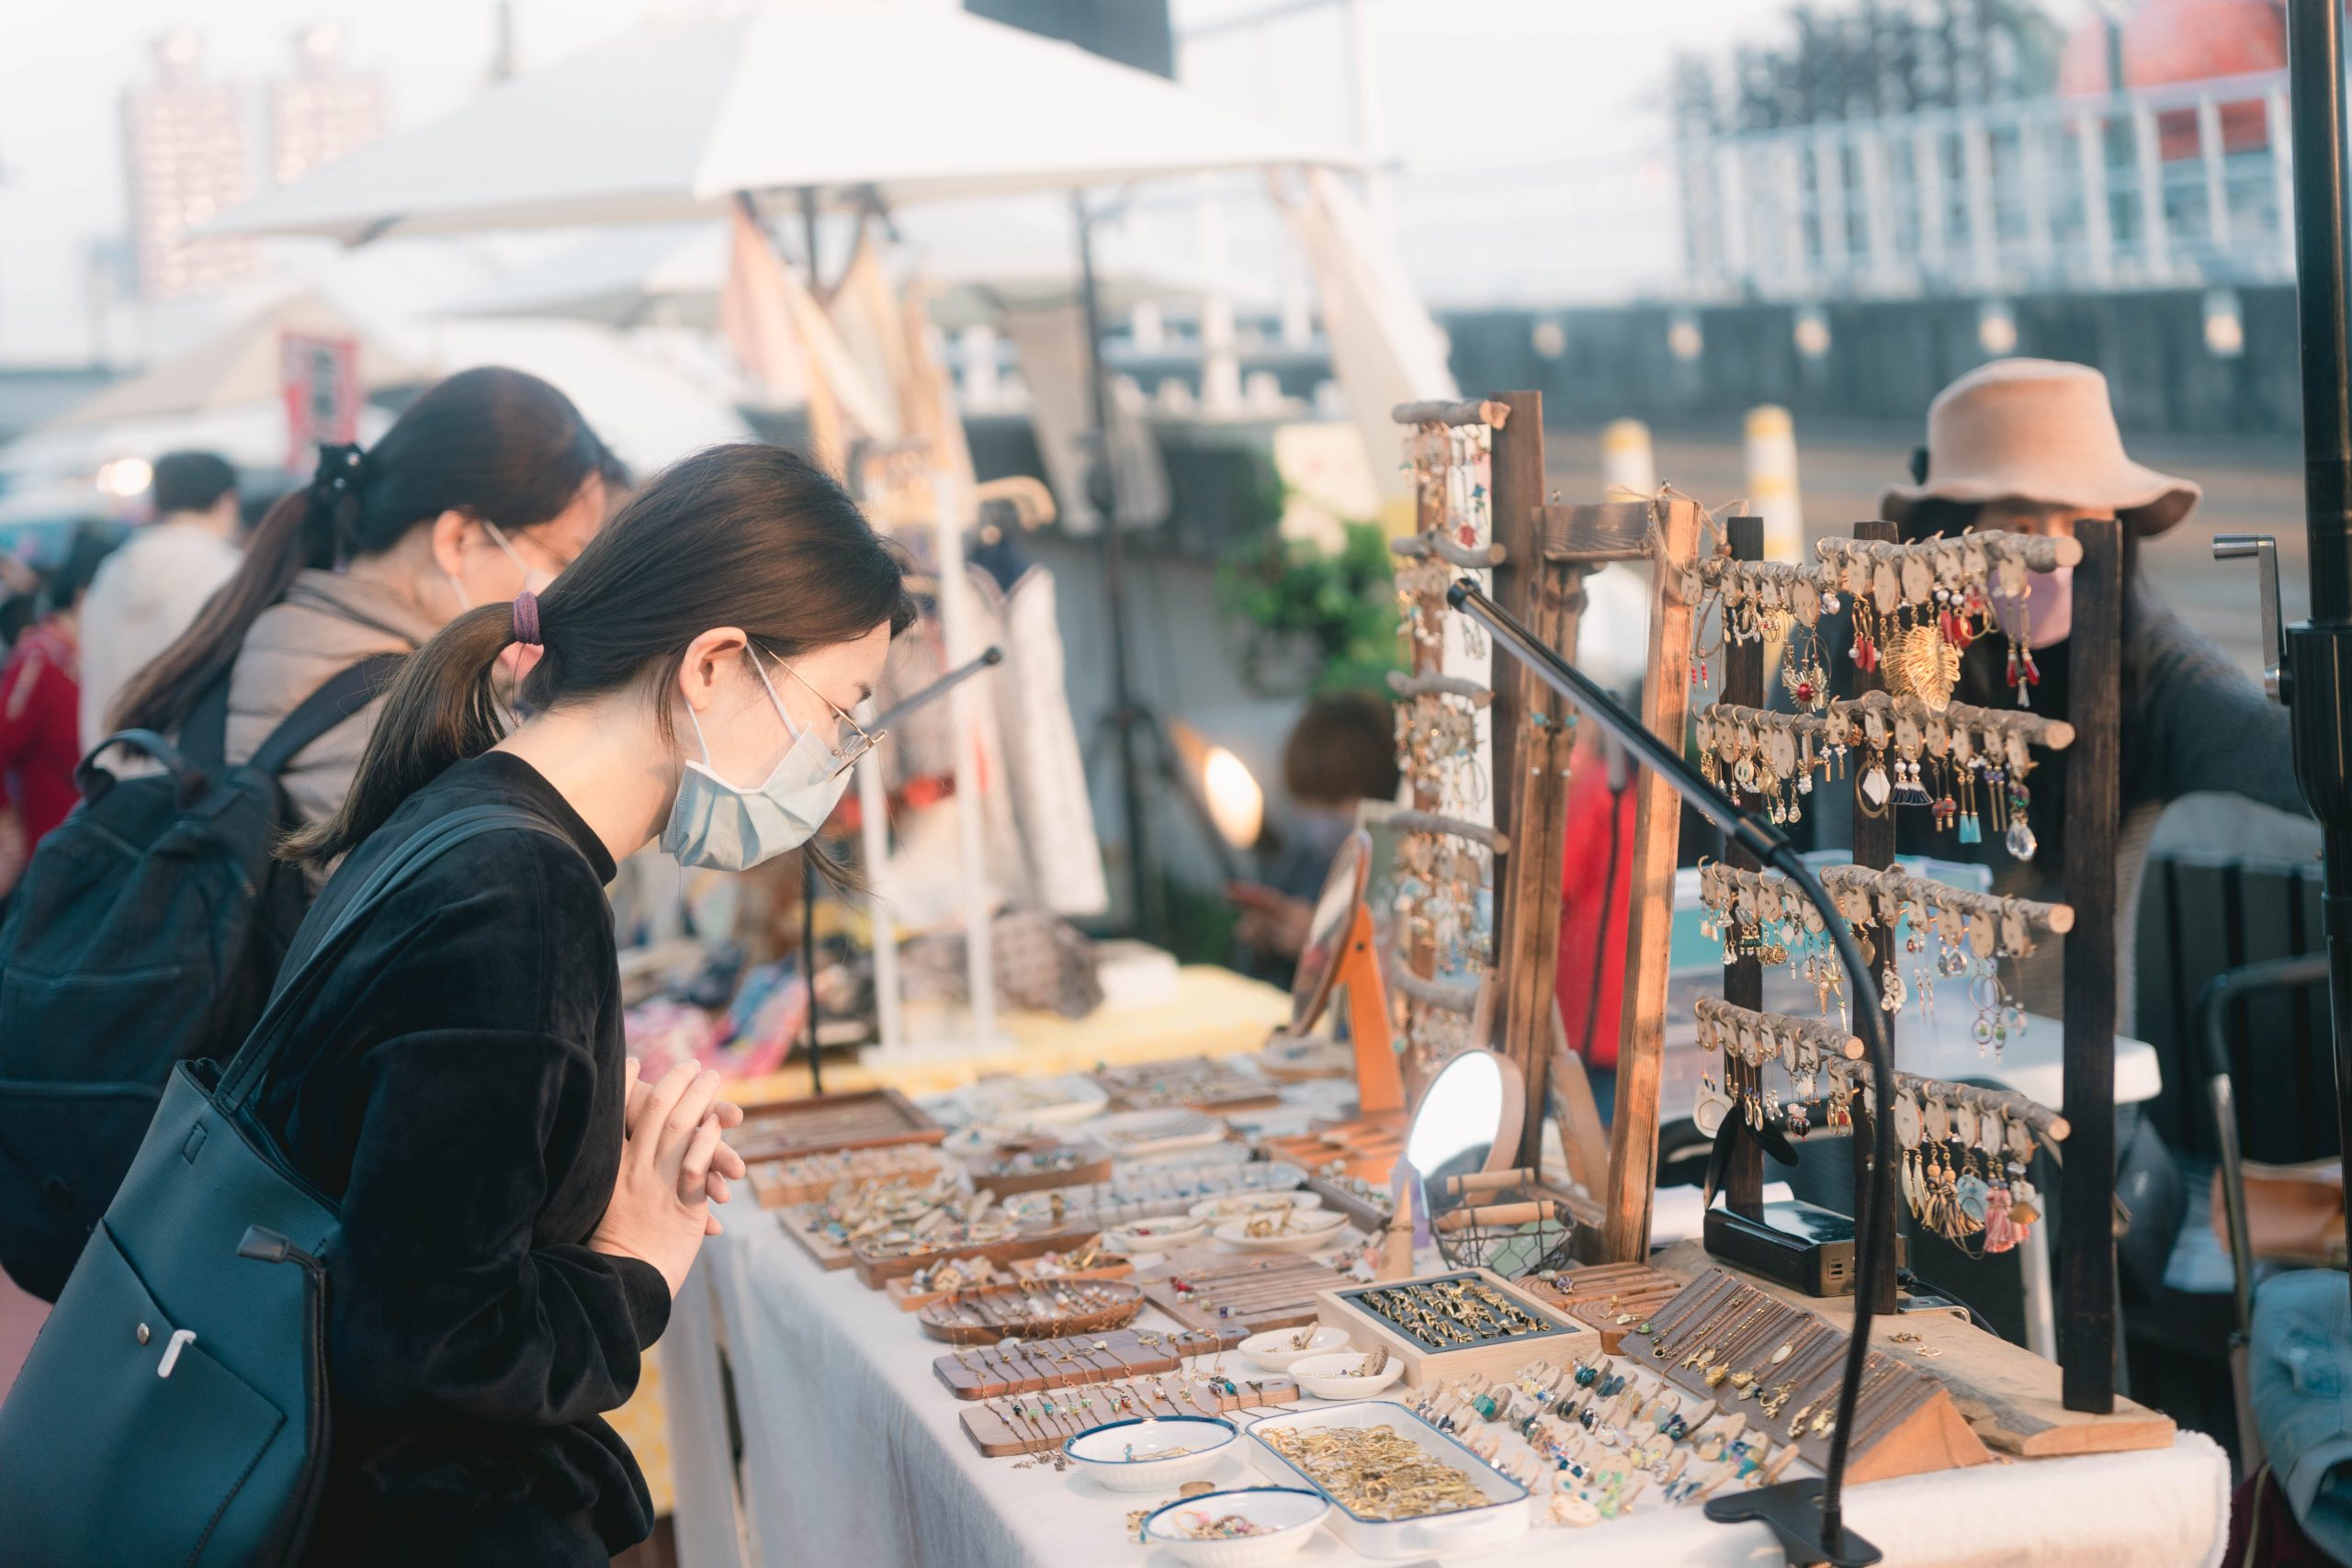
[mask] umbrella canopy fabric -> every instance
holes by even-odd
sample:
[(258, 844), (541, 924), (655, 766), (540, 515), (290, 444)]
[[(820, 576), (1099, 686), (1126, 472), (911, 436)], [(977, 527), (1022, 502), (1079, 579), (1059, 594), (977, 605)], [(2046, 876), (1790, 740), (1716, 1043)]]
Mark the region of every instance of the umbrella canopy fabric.
[(281, 339), (287, 333), (352, 339), (358, 344), (360, 382), (371, 389), (414, 378), (420, 373), (316, 294), (300, 293), (279, 299), (140, 375), (114, 384), (41, 427), (51, 429), (109, 425), (130, 420), (179, 417), (277, 400), (282, 388)]
[(648, 30), (496, 87), (444, 118), (374, 144), (232, 209), (206, 231), (322, 235), (355, 243), (387, 235), (716, 217), (737, 191), (808, 193), (829, 209), (1089, 186), (1183, 174), (1287, 164), (1347, 165), (1355, 160), (1142, 72), (931, 0), (775, 0), (743, 16)]

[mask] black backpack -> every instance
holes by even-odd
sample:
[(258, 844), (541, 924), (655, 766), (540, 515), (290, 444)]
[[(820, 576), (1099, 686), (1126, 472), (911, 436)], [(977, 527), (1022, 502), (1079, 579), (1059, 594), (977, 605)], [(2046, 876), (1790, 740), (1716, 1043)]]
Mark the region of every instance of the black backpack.
[[(76, 770), (83, 803), (39, 844), (0, 923), (0, 1266), (26, 1292), (53, 1301), (136, 1156), (171, 1069), (185, 1058), (230, 1059), (259, 1017), (311, 896), (300, 868), (275, 859), (276, 841), (293, 823), (277, 774), (296, 754), (372, 700), (405, 656), (384, 653), (342, 670), (282, 721), (246, 764), (224, 763), (228, 679), (218, 681), (187, 719), (179, 747), (153, 731), (130, 730), (107, 739)], [(146, 753), (163, 771), (120, 779), (97, 764), (113, 747)]]

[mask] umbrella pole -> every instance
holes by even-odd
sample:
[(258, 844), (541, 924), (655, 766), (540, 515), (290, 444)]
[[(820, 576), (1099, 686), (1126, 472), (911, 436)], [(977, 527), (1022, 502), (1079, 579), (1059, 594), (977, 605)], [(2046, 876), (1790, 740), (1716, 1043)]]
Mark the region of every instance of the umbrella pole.
[(2297, 272), (2311, 608), (2309, 619), (2288, 629), (2280, 688), (2293, 716), (2294, 760), (2301, 793), (2324, 829), (2324, 924), (2328, 951), (2339, 1125), (2346, 1149), (2352, 1149), (2352, 363), (2348, 363), (2346, 255), (2346, 115), (2341, 0), (2292, 0), (2288, 11)]
[(1102, 309), (1093, 251), (1093, 220), (1082, 191), (1071, 196), (1076, 224), (1092, 429), (1085, 463), (1087, 498), (1098, 518), (1101, 530), (1111, 650), (1111, 708), (1107, 717), (1114, 737), (1135, 919), (1141, 934), (1150, 942), (1165, 941), (1165, 919), (1142, 801), (1136, 732), (1148, 719), (1137, 707), (1131, 688), (1126, 611), (1125, 543), (1115, 512), (1115, 496), (1109, 459), (1110, 398), (1102, 353)]

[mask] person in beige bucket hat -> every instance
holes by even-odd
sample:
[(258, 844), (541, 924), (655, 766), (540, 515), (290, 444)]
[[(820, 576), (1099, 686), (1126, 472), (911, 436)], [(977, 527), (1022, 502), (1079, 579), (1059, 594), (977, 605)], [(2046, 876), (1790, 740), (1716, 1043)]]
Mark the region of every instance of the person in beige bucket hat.
[[(1963, 374), (1937, 396), (1928, 411), (1928, 445), (1910, 483), (1887, 486), (1879, 510), (1910, 539), (1994, 529), (2067, 536), (2082, 519), (2113, 516), (2126, 524), (2122, 541), (2121, 811), (2116, 852), (2120, 1026), (2131, 1025), (2138, 897), (2148, 842), (2164, 805), (2190, 792), (2225, 792), (2300, 815), (2305, 812), (2292, 773), (2288, 716), (2216, 647), (2156, 600), (2137, 570), (2142, 542), (2177, 525), (2201, 499), (2199, 486), (2136, 463), (2125, 454), (2103, 375), (2089, 366), (2020, 357), (1992, 362)], [(1995, 617), (2010, 636), (1980, 637), (1964, 656), (1955, 699), (1971, 704), (2068, 715), (2073, 572), (2037, 573), (2022, 601), (1994, 600)], [(2030, 773), (2031, 859), (2018, 860), (1993, 836), (1965, 848), (1932, 829), (1926, 812), (1900, 814), (1896, 829), (1901, 851), (1985, 863), (2000, 894), (2062, 902), (2068, 751), (2043, 754)], [(2049, 940), (2018, 967), (2017, 995), (2030, 1011), (2054, 1016), (2061, 1009), (2063, 942)], [(2009, 665), (2011, 637), (2030, 655)]]
[(2121, 519), (2143, 538), (2163, 533), (2185, 518), (2202, 496), (2199, 485), (2140, 465), (2126, 455), (2103, 373), (2085, 365), (2030, 358), (1996, 360), (1962, 375), (1938, 395), (1928, 409), (1926, 471), (1919, 484), (1889, 486), (1881, 496), (1881, 515), (1898, 524), (1906, 523), (1923, 500), (1971, 504), (2007, 503)]

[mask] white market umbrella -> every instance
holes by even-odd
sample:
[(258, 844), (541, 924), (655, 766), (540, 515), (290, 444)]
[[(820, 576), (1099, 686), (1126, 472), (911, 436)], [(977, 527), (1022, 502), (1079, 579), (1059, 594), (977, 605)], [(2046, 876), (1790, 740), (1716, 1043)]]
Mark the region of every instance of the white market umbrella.
[(237, 207), (205, 232), (315, 235), (357, 243), (383, 236), (532, 227), (670, 221), (720, 215), (735, 193), (804, 192), (826, 209), (843, 209), (1116, 184), (1176, 175), (1291, 164), (1351, 164), (1354, 159), (1131, 67), (928, 0), (774, 0), (742, 16), (647, 30), (495, 87), (445, 118), (371, 145)]

